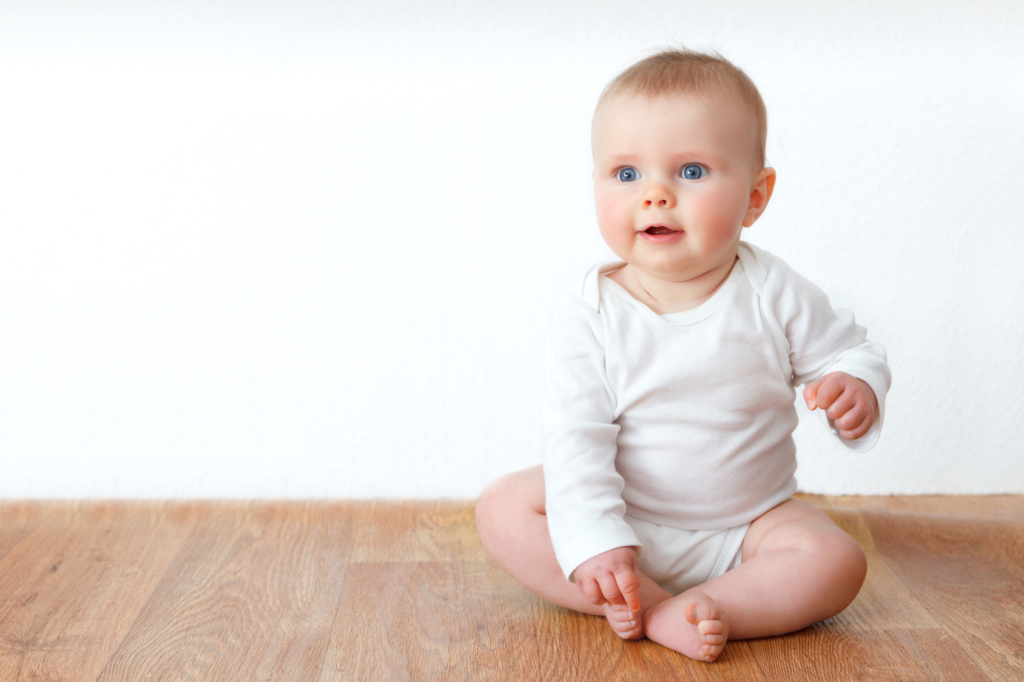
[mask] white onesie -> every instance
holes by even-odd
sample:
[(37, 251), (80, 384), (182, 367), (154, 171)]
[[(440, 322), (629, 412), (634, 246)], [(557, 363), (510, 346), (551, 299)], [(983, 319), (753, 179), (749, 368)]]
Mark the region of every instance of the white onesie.
[(552, 321), (546, 360), (544, 467), (547, 522), (558, 561), (568, 580), (581, 562), (616, 547), (634, 546), (648, 552), (625, 516), (670, 528), (716, 532), (745, 525), (792, 495), (796, 488), (795, 446), (791, 435), (797, 424), (794, 387), (837, 370), (868, 382), (878, 399), (881, 417), (863, 438), (842, 443), (855, 450), (867, 450), (877, 440), (891, 377), (882, 347), (869, 341), (848, 310), (834, 310), (823, 292), (776, 257), (756, 247), (741, 242), (738, 260), (723, 285), (696, 309), (659, 316), (604, 275), (625, 265), (619, 261), (594, 268), (560, 299)]

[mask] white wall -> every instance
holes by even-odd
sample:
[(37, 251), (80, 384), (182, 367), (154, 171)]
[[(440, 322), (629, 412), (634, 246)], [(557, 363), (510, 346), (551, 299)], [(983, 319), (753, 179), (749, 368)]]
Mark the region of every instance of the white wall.
[(768, 157), (780, 174), (775, 198), (748, 238), (780, 255), (850, 308), (889, 351), (894, 378), (883, 439), (869, 454), (851, 455), (829, 441), (816, 418), (804, 419), (798, 432), (801, 489), (829, 493), (1024, 493), (1024, 395), (1021, 185), (1024, 180), (1024, 4), (1018, 2), (614, 2), (284, 2), (0, 2), (0, 496), (472, 497), (491, 477), (539, 462), (543, 335), (553, 298), (585, 267), (609, 256), (596, 231), (590, 187), (589, 118), (600, 87), (625, 66), (667, 44), (717, 49), (749, 72), (763, 92), (770, 114)]

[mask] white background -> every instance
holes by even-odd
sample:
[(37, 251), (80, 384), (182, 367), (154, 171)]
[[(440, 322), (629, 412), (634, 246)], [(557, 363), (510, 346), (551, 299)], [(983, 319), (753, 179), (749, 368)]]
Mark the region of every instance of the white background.
[(1, 1), (0, 19), (0, 497), (471, 497), (500, 473), (541, 462), (540, 404), (545, 327), (555, 296), (588, 266), (610, 256), (596, 232), (590, 183), (589, 120), (600, 88), (621, 69), (658, 48), (675, 45), (717, 50), (746, 70), (760, 87), (769, 110), (768, 159), (780, 175), (772, 205), (746, 238), (784, 258), (856, 315), (888, 352), (894, 379), (882, 441), (867, 454), (852, 454), (830, 441), (816, 417), (805, 418), (797, 432), (802, 490), (832, 493), (1024, 493), (1022, 190), (1024, 165), (1024, 4), (1018, 2), (608, 2), (173, 2)]

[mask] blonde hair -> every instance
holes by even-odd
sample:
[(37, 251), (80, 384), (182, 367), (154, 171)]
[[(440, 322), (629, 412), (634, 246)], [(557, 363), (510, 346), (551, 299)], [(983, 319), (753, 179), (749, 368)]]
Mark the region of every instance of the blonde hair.
[(651, 98), (669, 94), (692, 94), (703, 96), (724, 92), (731, 92), (737, 95), (750, 111), (756, 122), (755, 159), (762, 169), (765, 165), (765, 151), (767, 132), (767, 113), (762, 97), (752, 80), (740, 69), (718, 54), (708, 54), (685, 49), (666, 49), (634, 64), (620, 74), (607, 85), (599, 98), (595, 111), (599, 111), (606, 102), (621, 95)]

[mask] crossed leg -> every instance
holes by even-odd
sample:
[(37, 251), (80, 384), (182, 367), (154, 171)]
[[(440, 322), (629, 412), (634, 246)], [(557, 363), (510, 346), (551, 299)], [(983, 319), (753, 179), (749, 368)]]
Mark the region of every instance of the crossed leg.
[(638, 577), (642, 607), (640, 612), (632, 613), (623, 605), (595, 605), (587, 599), (577, 585), (566, 580), (557, 562), (548, 531), (545, 509), (544, 485), (542, 466), (537, 466), (501, 477), (486, 487), (476, 505), (477, 528), (484, 548), (498, 565), (528, 589), (554, 604), (592, 615), (605, 616), (614, 632), (625, 639), (638, 639), (644, 636), (644, 612), (655, 605), (673, 596), (642, 573)]
[(744, 539), (741, 566), (655, 606), (647, 612), (644, 625), (648, 638), (699, 660), (714, 660), (721, 652), (727, 639), (751, 639), (793, 632), (835, 615), (847, 607), (857, 595), (866, 575), (867, 563), (863, 552), (854, 540), (819, 510), (807, 503), (791, 499), (775, 507), (753, 521)]
[(586, 599), (578, 587), (566, 580), (557, 562), (548, 531), (545, 510), (543, 471), (541, 465), (501, 477), (487, 486), (482, 493), (476, 505), (476, 525), (484, 548), (497, 564), (526, 588), (557, 605), (593, 615), (605, 615), (604, 610)]
[(790, 499), (753, 520), (742, 545), (742, 565), (674, 598), (641, 574), (641, 598), (645, 607), (634, 626), (629, 617), (610, 605), (597, 606), (586, 599), (576, 585), (566, 581), (555, 559), (544, 512), (543, 470), (538, 466), (499, 478), (484, 490), (476, 507), (477, 527), (484, 547), (498, 565), (531, 591), (560, 606), (595, 615), (605, 615), (616, 634), (626, 638), (646, 637), (695, 659), (711, 661), (719, 655), (728, 639), (748, 639), (792, 632), (839, 613), (855, 599), (866, 574), (866, 558), (856, 542), (813, 505)]

